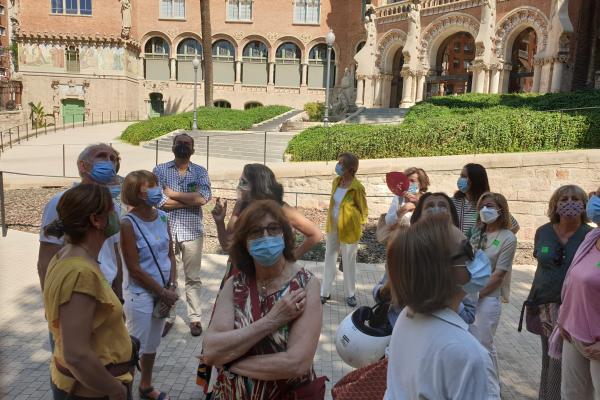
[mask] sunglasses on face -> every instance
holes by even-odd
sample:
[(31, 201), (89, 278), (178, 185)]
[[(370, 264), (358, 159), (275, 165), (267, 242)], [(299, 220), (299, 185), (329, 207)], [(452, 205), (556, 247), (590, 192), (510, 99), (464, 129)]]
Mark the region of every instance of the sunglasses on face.
[(248, 231), (248, 239), (253, 240), (251, 239), (256, 239), (260, 238), (264, 236), (264, 232), (266, 232), (268, 236), (277, 236), (283, 234), (283, 229), (281, 225), (277, 223), (271, 223), (265, 226), (258, 226), (253, 228)]
[(553, 261), (556, 266), (559, 266), (563, 264), (566, 256), (566, 251), (564, 247), (561, 246), (556, 249), (555, 254)]

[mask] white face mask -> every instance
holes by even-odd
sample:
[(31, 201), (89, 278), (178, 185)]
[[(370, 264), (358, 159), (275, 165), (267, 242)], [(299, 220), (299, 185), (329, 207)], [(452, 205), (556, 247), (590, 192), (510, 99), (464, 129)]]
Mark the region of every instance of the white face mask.
[(482, 208), (479, 213), (481, 221), (485, 224), (490, 224), (494, 222), (498, 219), (499, 215), (499, 213), (497, 209), (484, 206)]

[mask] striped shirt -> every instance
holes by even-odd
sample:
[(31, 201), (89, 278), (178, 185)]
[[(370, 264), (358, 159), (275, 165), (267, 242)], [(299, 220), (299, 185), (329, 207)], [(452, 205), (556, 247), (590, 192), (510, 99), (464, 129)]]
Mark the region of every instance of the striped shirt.
[[(212, 195), (211, 190), (210, 181), (207, 170), (201, 166), (190, 162), (187, 170), (184, 175), (180, 175), (177, 167), (174, 161), (169, 162), (157, 165), (153, 171), (158, 178), (161, 186), (165, 186), (177, 192), (198, 192), (206, 201), (210, 200)], [(174, 242), (180, 242), (196, 240), (202, 236), (204, 231), (203, 222), (203, 214), (200, 205), (170, 210), (166, 210), (170, 223), (170, 229), (172, 238)], [(161, 207), (167, 202), (168, 198), (165, 194), (157, 207)]]

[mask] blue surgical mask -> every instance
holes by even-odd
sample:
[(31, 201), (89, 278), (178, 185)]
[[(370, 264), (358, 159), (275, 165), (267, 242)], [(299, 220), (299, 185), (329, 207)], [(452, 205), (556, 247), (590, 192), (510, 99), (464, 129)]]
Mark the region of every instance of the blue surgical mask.
[(587, 204), (586, 211), (587, 217), (595, 223), (600, 225), (600, 199), (597, 195), (593, 195), (589, 200)]
[(106, 160), (94, 162), (90, 176), (97, 183), (105, 185), (109, 183), (115, 178), (116, 174), (115, 168), (113, 162)]
[(149, 206), (154, 206), (158, 205), (161, 200), (163, 195), (161, 186), (156, 186), (147, 189), (147, 197), (145, 201)]
[(413, 182), (411, 182), (407, 191), (410, 194), (417, 194), (419, 191), (419, 187), (417, 183)]
[(262, 266), (269, 267), (275, 265), (283, 253), (285, 246), (283, 235), (278, 235), (276, 236), (266, 236), (248, 241), (248, 250), (253, 259)]
[(344, 173), (344, 168), (339, 162), (335, 167), (335, 171), (338, 176), (342, 176)]
[(458, 190), (462, 192), (462, 193), (466, 193), (468, 189), (468, 179), (464, 177), (460, 177), (457, 181), (457, 186)]
[(108, 187), (111, 193), (111, 197), (114, 199), (118, 197), (120, 195), (121, 191), (121, 186), (119, 185), (112, 185)]
[(474, 259), (466, 262), (466, 267), (470, 274), (470, 280), (462, 286), (464, 291), (468, 294), (473, 294), (482, 290), (488, 283), (492, 272), (491, 269), (491, 264), (489, 259), (482, 250), (477, 250), (474, 255)]

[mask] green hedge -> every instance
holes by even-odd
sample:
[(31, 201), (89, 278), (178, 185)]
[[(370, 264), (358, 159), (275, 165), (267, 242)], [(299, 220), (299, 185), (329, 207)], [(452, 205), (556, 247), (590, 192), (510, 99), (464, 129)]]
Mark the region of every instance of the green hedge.
[[(201, 130), (219, 130), (232, 131), (245, 130), (250, 128), (255, 124), (265, 121), (291, 110), (289, 106), (272, 106), (258, 107), (246, 110), (239, 110), (211, 107), (213, 108), (206, 108), (202, 107), (198, 109), (198, 128)], [(139, 142), (151, 140), (178, 129), (191, 129), (193, 118), (193, 111), (151, 119), (133, 124), (126, 128), (121, 136), (121, 140), (134, 144), (139, 144)]]
[(316, 127), (305, 130), (290, 141), (287, 151), (294, 161), (312, 161), (335, 160), (341, 152), (349, 151), (364, 159), (466, 154), (560, 150), (600, 147), (600, 109), (558, 112), (554, 111), (541, 111), (569, 108), (600, 106), (600, 90), (573, 93), (538, 95), (488, 95), (472, 94), (432, 98), (411, 108), (403, 123), (398, 125), (335, 125), (329, 128)]

